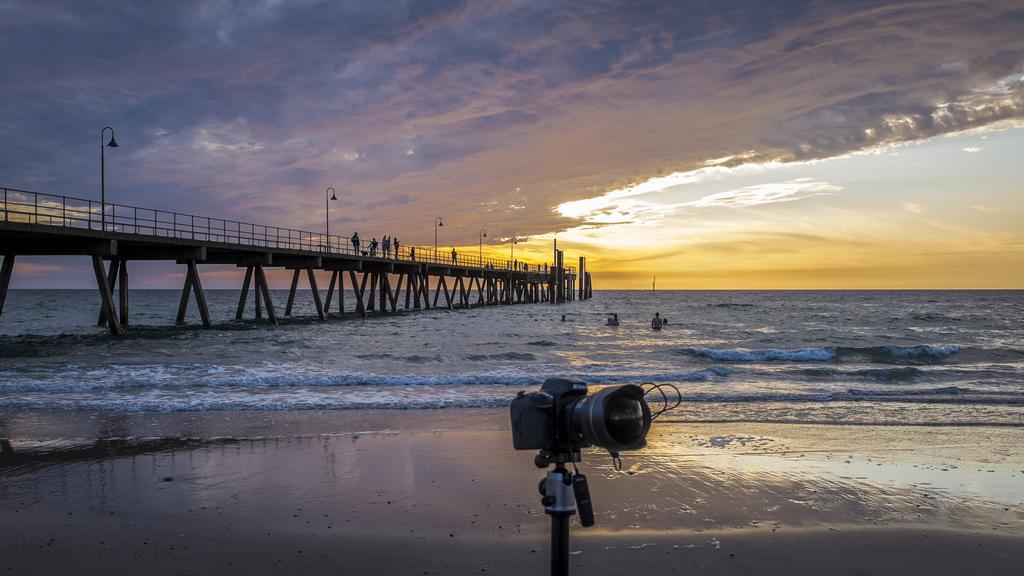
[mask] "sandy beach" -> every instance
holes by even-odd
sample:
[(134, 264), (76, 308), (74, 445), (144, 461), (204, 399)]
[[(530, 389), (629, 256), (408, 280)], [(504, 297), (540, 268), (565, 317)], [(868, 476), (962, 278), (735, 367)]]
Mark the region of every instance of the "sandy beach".
[[(535, 488), (543, 473), (532, 465), (532, 454), (512, 451), (505, 410), (451, 410), (443, 411), (230, 412), (168, 414), (7, 412), (0, 414), (2, 435), (11, 442), (0, 463), (0, 569), (11, 574), (209, 574), (297, 573), (310, 574), (526, 574), (546, 572), (548, 525)], [(571, 562), (578, 574), (677, 573), (742, 574), (1015, 574), (1024, 559), (1024, 501), (1020, 429), (919, 427), (672, 423), (669, 419), (654, 426), (649, 449), (624, 457), (624, 471), (614, 471), (606, 454), (588, 452), (580, 469), (589, 475), (598, 526), (573, 528)]]

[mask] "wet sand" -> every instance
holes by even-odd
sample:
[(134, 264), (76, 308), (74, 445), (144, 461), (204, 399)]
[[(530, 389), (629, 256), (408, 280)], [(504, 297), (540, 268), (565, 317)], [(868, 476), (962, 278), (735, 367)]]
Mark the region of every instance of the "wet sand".
[[(533, 467), (531, 454), (511, 450), (505, 410), (447, 410), (443, 411), (136, 414), (116, 413), (0, 413), (0, 437), (10, 438), (10, 451), (0, 457), (0, 574), (149, 574), (262, 573), (343, 574), (545, 574), (549, 525), (535, 489), (544, 472)], [(596, 528), (573, 527), (571, 562), (579, 574), (691, 573), (728, 574), (1017, 574), (1024, 560), (1024, 431), (1014, 428), (954, 428), (666, 423), (656, 424), (648, 450), (625, 456), (625, 471), (612, 471), (608, 457), (593, 450), (584, 456), (597, 514)]]

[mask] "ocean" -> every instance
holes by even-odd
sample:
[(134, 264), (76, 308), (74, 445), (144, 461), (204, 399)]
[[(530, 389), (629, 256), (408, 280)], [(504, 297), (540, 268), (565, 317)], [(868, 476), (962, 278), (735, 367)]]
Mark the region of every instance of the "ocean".
[[(1024, 426), (1024, 291), (596, 291), (593, 300), (557, 305), (534, 304), (449, 311), (440, 309), (356, 318), (334, 316), (325, 322), (313, 320), (310, 294), (299, 292), (295, 316), (275, 328), (254, 320), (234, 321), (237, 291), (208, 290), (207, 295), (216, 327), (201, 329), (193, 306), (190, 326), (174, 327), (178, 290), (131, 290), (131, 327), (125, 335), (113, 338), (95, 325), (100, 301), (93, 290), (12, 290), (0, 323), (0, 409), (22, 411), (95, 411), (140, 412), (405, 409), (456, 410), (462, 408), (504, 406), (520, 390), (536, 388), (548, 376), (570, 376), (594, 385), (653, 382), (676, 384), (683, 404), (662, 418), (679, 422), (754, 422), (881, 425)], [(648, 323), (656, 311), (670, 321), (664, 330), (653, 332)], [(608, 313), (619, 313), (620, 327), (603, 326)], [(279, 308), (287, 291), (273, 291)]]

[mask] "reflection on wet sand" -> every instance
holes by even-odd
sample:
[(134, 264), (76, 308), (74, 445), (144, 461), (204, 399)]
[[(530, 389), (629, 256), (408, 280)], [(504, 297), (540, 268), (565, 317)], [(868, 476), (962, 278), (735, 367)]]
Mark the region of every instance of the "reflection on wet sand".
[[(230, 568), (293, 562), (298, 550), (319, 554), (312, 573), (345, 564), (343, 550), (371, 564), (401, 549), (425, 557), (403, 559), (410, 570), (426, 562), (456, 570), (474, 558), (491, 559), (489, 572), (522, 573), (543, 565), (547, 524), (535, 489), (542, 472), (533, 466), (531, 454), (511, 451), (504, 413), (482, 412), (461, 415), (470, 431), (437, 429), (397, 414), (384, 431), (284, 434), (208, 437), (161, 436), (105, 438), (97, 440), (11, 439), (11, 449), (0, 457), (0, 550), (45, 571), (61, 571), (104, 543), (119, 542), (119, 550), (107, 550), (109, 562), (145, 567), (156, 557)], [(835, 427), (666, 425), (656, 429), (647, 451), (625, 455), (626, 469), (614, 472), (606, 453), (587, 451), (582, 469), (589, 474), (598, 522), (596, 529), (573, 528), (579, 564), (615, 573), (596, 560), (610, 554), (640, 554), (650, 562), (673, 553), (718, 562), (741, 549), (755, 555), (773, 537), (792, 543), (836, 532), (848, 536), (825, 547), (854, 547), (867, 529), (883, 530), (902, 545), (916, 546), (922, 530), (938, 539), (938, 531), (965, 530), (1018, 543), (1024, 534), (1024, 502), (1004, 496), (995, 481), (965, 489), (925, 484), (927, 478), (986, 467), (981, 476), (1019, 483), (1019, 447), (1012, 432), (984, 432), (990, 449), (971, 453), (944, 442), (941, 432), (915, 438), (888, 430), (861, 430), (856, 438)], [(132, 432), (113, 423), (102, 428), (117, 433)], [(907, 466), (923, 476), (901, 476)], [(379, 543), (360, 550), (353, 542)]]

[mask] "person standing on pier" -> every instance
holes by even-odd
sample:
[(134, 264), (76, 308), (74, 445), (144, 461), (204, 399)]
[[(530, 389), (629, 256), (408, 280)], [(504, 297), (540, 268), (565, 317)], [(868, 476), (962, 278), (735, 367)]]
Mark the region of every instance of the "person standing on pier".
[(415, 246), (413, 246), (409, 248), (410, 258), (411, 262), (416, 260), (415, 251)]
[(391, 249), (391, 240), (389, 236), (385, 235), (382, 240), (382, 246), (383, 254), (384, 258), (389, 258)]
[(396, 259), (400, 258), (399, 245), (399, 240), (396, 238), (391, 238), (392, 244), (393, 242), (393, 246), (395, 257)]
[(358, 233), (359, 232), (355, 232), (351, 238), (351, 242), (356, 255), (359, 255), (360, 251), (360, 239)]
[(457, 252), (455, 248), (453, 248), (451, 252), (451, 256), (452, 262), (453, 265), (457, 265)]
[(374, 237), (369, 246), (369, 255), (372, 257), (376, 257), (377, 250), (378, 246), (378, 241)]

